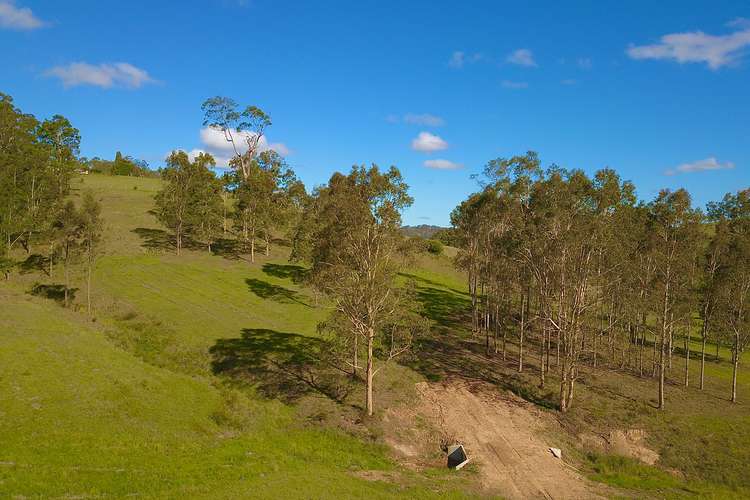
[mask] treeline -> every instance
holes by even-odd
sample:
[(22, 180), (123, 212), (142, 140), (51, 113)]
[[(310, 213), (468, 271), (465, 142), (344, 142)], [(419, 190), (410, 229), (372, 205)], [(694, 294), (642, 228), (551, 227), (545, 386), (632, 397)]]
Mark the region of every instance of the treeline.
[(506, 355), (509, 334), (518, 345), (518, 371), (523, 371), (525, 357), (532, 355), (539, 359), (539, 383), (543, 387), (549, 370), (555, 370), (559, 379), (559, 409), (566, 412), (574, 400), (575, 386), (584, 364), (595, 367), (605, 364), (657, 380), (659, 409), (665, 408), (664, 386), (679, 343), (684, 350), (684, 369), (681, 382), (689, 385), (690, 334), (698, 325), (702, 344), (700, 386), (704, 386), (704, 366), (707, 341), (731, 348), (733, 367), (731, 399), (736, 402), (736, 381), (740, 358), (750, 340), (750, 189), (727, 195), (721, 202), (711, 203), (705, 212), (692, 208), (690, 195), (684, 190), (663, 190), (649, 203), (636, 201), (635, 187), (607, 168), (589, 177), (581, 170), (567, 170), (555, 166), (542, 170), (537, 154), (530, 152), (523, 156), (494, 160), (486, 164), (478, 192), (472, 194), (453, 211), (451, 218), (460, 251), (456, 265), (467, 272), (471, 298), (473, 331), (484, 333), (487, 355)]
[(71, 178), (82, 166), (79, 156), (80, 134), (65, 117), (57, 115), (43, 121), (23, 112), (15, 106), (10, 96), (0, 93), (0, 268), (6, 279), (19, 263), (12, 256), (19, 246), (27, 261), (37, 258), (35, 264), (51, 276), (53, 265), (58, 262), (63, 264), (65, 280), (63, 291), (65, 306), (69, 305), (69, 278), (72, 265), (83, 262), (86, 268), (87, 304), (90, 312), (91, 272), (101, 239), (100, 205), (91, 192), (85, 192), (79, 208), (69, 199)]
[(106, 160), (96, 157), (89, 159), (81, 158), (82, 173), (95, 173), (109, 175), (143, 177), (160, 177), (160, 171), (151, 169), (146, 161), (123, 155), (121, 152), (117, 151), (114, 160)]

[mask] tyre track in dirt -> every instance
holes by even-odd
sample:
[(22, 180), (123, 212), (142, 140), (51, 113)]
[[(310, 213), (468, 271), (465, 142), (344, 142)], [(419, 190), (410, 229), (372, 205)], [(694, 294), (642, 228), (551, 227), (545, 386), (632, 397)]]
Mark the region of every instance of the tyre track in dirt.
[(545, 443), (541, 434), (544, 426), (542, 412), (529, 403), (512, 395), (500, 396), (478, 384), (472, 385), (465, 382), (454, 382), (439, 384), (417, 383), (417, 390), (420, 395), (419, 412), (439, 429), (442, 435), (463, 444), (471, 460), (478, 465), (481, 483), (484, 488), (508, 498), (519, 499), (537, 498), (552, 499), (577, 499), (602, 498), (593, 485), (562, 460), (554, 457), (549, 450), (551, 444)]

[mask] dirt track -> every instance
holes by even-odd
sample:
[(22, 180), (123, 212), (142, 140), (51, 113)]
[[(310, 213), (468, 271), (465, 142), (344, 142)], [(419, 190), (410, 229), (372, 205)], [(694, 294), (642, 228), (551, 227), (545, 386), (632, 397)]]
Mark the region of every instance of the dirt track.
[(437, 426), (445, 436), (456, 439), (464, 445), (472, 461), (478, 464), (482, 483), (485, 488), (508, 498), (543, 498), (566, 499), (601, 498), (594, 490), (593, 486), (562, 460), (555, 458), (548, 449), (556, 443), (545, 443), (540, 434), (542, 423), (541, 412), (528, 403), (511, 395), (499, 397), (461, 383), (454, 383), (450, 385), (419, 383), (417, 389), (421, 396), (420, 412)]

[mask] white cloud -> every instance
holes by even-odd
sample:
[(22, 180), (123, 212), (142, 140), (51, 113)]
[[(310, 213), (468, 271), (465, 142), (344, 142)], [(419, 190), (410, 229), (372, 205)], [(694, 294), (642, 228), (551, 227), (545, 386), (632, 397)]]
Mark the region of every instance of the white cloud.
[(575, 85), (578, 83), (577, 80), (573, 79), (564, 79), (560, 81), (562, 85), (570, 86)]
[(513, 52), (507, 56), (506, 61), (512, 64), (528, 67), (536, 67), (537, 65), (534, 59), (532, 51), (528, 49), (518, 49)]
[(580, 68), (585, 69), (591, 69), (592, 65), (592, 60), (589, 58), (578, 58), (577, 60), (577, 64)]
[(443, 159), (432, 159), (424, 161), (423, 165), (428, 168), (434, 169), (447, 170), (451, 170), (463, 168), (463, 164), (456, 163), (449, 160)]
[(666, 170), (665, 175), (675, 175), (681, 173), (688, 173), (704, 171), (709, 171), (727, 169), (732, 169), (735, 165), (731, 162), (720, 162), (714, 157), (710, 157), (705, 159), (679, 165), (673, 169)]
[(429, 126), (436, 127), (444, 125), (445, 122), (443, 118), (428, 113), (420, 114), (407, 113), (403, 119), (405, 123)]
[(750, 25), (743, 19), (737, 19), (729, 24), (740, 29), (727, 35), (709, 35), (701, 31), (669, 34), (662, 36), (657, 44), (637, 46), (631, 45), (626, 51), (629, 57), (636, 59), (674, 60), (680, 63), (705, 63), (713, 70), (736, 62), (742, 56), (742, 49), (750, 45)]
[(448, 143), (438, 136), (424, 131), (419, 133), (417, 137), (412, 141), (411, 145), (412, 149), (427, 153), (447, 149), (448, 147)]
[(448, 65), (453, 68), (459, 68), (463, 67), (465, 59), (465, 54), (461, 51), (454, 51), (450, 59), (449, 60)]
[[(201, 128), (199, 135), (203, 147), (194, 149), (188, 152), (188, 156), (192, 159), (202, 152), (208, 152), (214, 157), (218, 168), (228, 168), (230, 161), (235, 154), (234, 148), (231, 143), (227, 141), (222, 131), (209, 127)], [(269, 143), (265, 135), (260, 138), (258, 145), (259, 152), (270, 150), (274, 150), (282, 156), (286, 156), (291, 153), (289, 149), (284, 143)], [(235, 130), (232, 132), (237, 150), (241, 153), (247, 152), (248, 147), (245, 139), (253, 135), (249, 132), (239, 132)]]
[(503, 80), (502, 82), (501, 80), (501, 85), (506, 88), (513, 89), (524, 89), (528, 87), (528, 83), (524, 82), (511, 81), (507, 80)]
[(12, 0), (6, 1), (0, 1), (0, 27), (5, 28), (19, 30), (32, 30), (42, 27), (46, 24), (35, 16), (30, 8), (17, 7)]
[(78, 62), (63, 66), (56, 66), (44, 73), (48, 76), (59, 78), (66, 88), (82, 85), (91, 85), (106, 88), (117, 87), (138, 88), (146, 84), (157, 82), (144, 70), (125, 62), (94, 65), (83, 62)]

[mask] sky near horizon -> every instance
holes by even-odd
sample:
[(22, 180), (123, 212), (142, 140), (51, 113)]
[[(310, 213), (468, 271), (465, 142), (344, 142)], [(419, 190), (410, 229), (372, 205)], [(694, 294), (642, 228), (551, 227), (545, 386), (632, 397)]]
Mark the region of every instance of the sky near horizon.
[(750, 185), (750, 1), (698, 1), (454, 2), (207, 0), (181, 2), (0, 0), (0, 92), (10, 94), (19, 108), (43, 118), (62, 113), (82, 132), (82, 155), (112, 158), (117, 150), (159, 167), (170, 150), (209, 151), (222, 162), (230, 155), (222, 138), (202, 127), (201, 102), (216, 94), (262, 108), (273, 119), (265, 146), (280, 151), (308, 187), (324, 183), (334, 171), (347, 171), (354, 164), (397, 165), (404, 176), (416, 203), (404, 213), (404, 223), (448, 225), (450, 211), (478, 186), (471, 178), (490, 159), (537, 151), (544, 165), (556, 164), (592, 173), (607, 165), (635, 184), (640, 198), (650, 201), (661, 188), (688, 188), (698, 206)]

